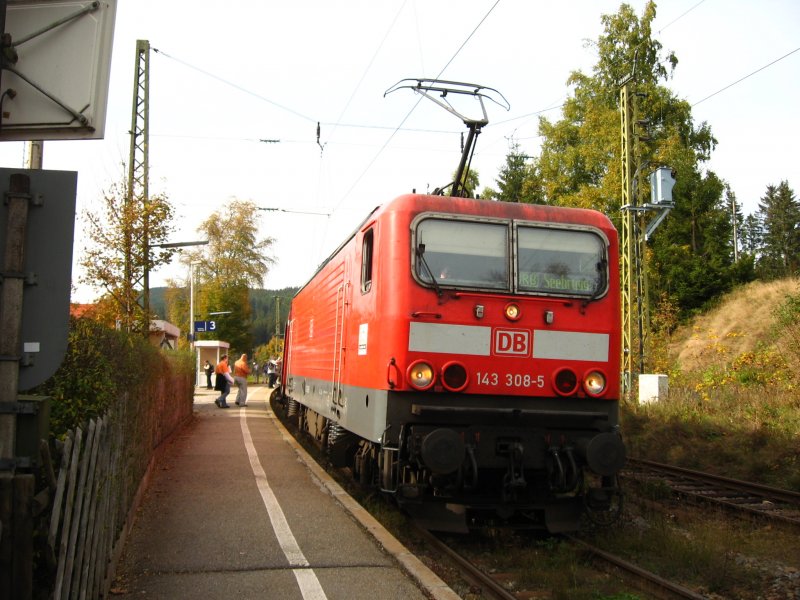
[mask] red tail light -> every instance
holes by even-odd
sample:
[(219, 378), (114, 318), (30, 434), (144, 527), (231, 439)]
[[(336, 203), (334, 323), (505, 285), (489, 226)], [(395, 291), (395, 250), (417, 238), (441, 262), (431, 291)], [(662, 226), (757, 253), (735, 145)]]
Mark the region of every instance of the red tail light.
[(568, 368), (562, 368), (555, 373), (554, 380), (554, 386), (557, 393), (563, 396), (568, 396), (574, 394), (578, 387), (579, 381), (575, 372)]
[(466, 367), (462, 364), (456, 361), (445, 364), (442, 370), (442, 384), (448, 391), (457, 392), (462, 390), (467, 386), (468, 380), (468, 373)]

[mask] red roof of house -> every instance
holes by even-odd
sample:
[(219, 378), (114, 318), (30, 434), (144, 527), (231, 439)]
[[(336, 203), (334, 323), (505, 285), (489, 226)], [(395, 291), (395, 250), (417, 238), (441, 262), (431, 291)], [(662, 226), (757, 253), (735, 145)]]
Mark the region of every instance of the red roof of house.
[(77, 318), (79, 318), (91, 313), (95, 310), (96, 306), (95, 304), (86, 304), (70, 303), (70, 316)]

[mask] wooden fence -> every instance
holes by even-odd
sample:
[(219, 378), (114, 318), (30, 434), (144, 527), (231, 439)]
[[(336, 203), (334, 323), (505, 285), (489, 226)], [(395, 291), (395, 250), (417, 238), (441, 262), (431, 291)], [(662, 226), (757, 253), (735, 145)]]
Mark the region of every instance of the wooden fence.
[(125, 397), (106, 414), (70, 432), (63, 443), (52, 509), (46, 552), (53, 553), (46, 560), (54, 572), (52, 599), (64, 599), (91, 600), (108, 596), (118, 558), (130, 527), (138, 499), (144, 490), (156, 448), (170, 435), (181, 427), (192, 414), (193, 387), (187, 376), (162, 383), (149, 399)]

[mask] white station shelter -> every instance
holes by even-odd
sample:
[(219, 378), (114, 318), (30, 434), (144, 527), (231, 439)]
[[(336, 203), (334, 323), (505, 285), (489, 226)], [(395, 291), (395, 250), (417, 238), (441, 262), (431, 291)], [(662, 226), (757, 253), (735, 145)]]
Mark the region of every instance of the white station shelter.
[[(215, 367), (224, 354), (228, 354), (230, 346), (228, 342), (216, 340), (203, 340), (194, 342), (196, 357), (196, 376), (195, 387), (206, 387), (206, 382), (205, 373), (203, 367), (207, 359)], [(212, 376), (212, 385), (214, 385), (214, 376)]]

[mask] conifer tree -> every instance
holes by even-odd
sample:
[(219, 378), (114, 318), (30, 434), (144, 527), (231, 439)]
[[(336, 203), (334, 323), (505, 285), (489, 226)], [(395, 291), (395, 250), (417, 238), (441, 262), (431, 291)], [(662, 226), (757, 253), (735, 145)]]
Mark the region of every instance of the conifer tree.
[(769, 185), (759, 204), (759, 214), (763, 227), (763, 242), (758, 267), (759, 274), (765, 278), (786, 277), (797, 273), (800, 256), (800, 205), (785, 179), (777, 186)]
[(763, 223), (759, 213), (748, 214), (743, 220), (740, 239), (742, 251), (753, 258), (754, 260), (759, 258), (763, 242)]
[(506, 164), (500, 169), (496, 182), (500, 190), (494, 194), (493, 199), (508, 202), (517, 202), (534, 203), (536, 199), (525, 196), (526, 161), (527, 156), (521, 152), (520, 147), (518, 142), (512, 141), (509, 152), (506, 157)]

